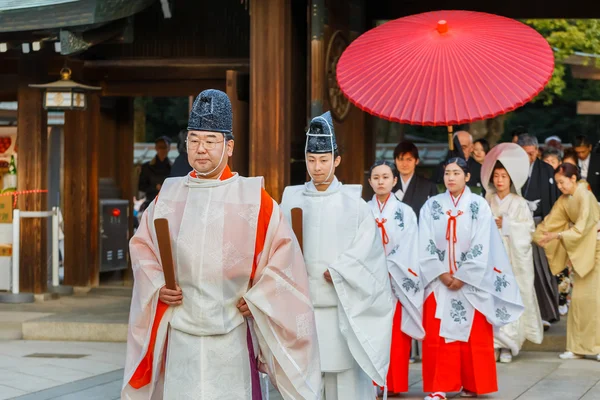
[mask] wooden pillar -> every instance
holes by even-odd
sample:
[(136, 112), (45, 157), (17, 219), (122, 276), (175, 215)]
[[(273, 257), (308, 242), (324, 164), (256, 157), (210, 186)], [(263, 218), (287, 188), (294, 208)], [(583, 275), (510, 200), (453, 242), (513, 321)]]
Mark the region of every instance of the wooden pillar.
[(325, 4), (324, 0), (311, 0), (310, 12), (311, 14), (311, 51), (310, 55), (311, 65), (310, 78), (311, 98), (310, 117), (313, 118), (323, 113), (323, 97), (325, 89), (325, 63), (324, 24)]
[(65, 256), (64, 260), (65, 270), (65, 284), (73, 286), (80, 286), (97, 285), (99, 276), (98, 237), (99, 222), (98, 197), (98, 188), (99, 176), (98, 161), (100, 104), (98, 95), (88, 93), (88, 108), (84, 111), (66, 111), (64, 129), (64, 210)]
[(137, 182), (134, 184), (132, 177), (134, 153), (134, 99), (124, 97), (117, 100), (116, 113), (116, 146), (115, 150), (118, 154), (117, 177), (116, 182), (121, 191), (122, 198), (129, 201), (129, 228), (128, 237), (131, 237), (133, 233), (133, 198), (137, 193)]
[[(43, 107), (41, 90), (28, 87), (29, 83), (38, 83), (47, 81), (47, 76), (42, 60), (34, 57), (22, 56), (19, 63), (18, 106), (17, 120), (18, 172), (18, 190), (22, 191), (26, 190), (47, 189), (47, 114)], [(41, 293), (46, 292), (48, 277), (47, 241), (47, 220), (43, 218), (29, 218), (21, 220), (20, 230), (20, 291), (26, 292)], [(18, 208), (23, 211), (45, 211), (47, 207), (47, 194), (27, 194), (18, 197)]]
[(235, 144), (233, 156), (230, 160), (230, 167), (243, 176), (247, 176), (249, 172), (249, 106), (248, 101), (249, 89), (248, 74), (237, 71), (229, 70), (227, 73), (227, 81), (226, 86), (227, 94), (232, 104), (234, 142)]
[[(278, 202), (289, 180), (290, 162), (290, 147), (292, 102), (291, 23), (291, 5), (289, 0), (266, 0), (250, 2), (250, 119), (250, 176), (264, 176), (267, 190)], [(298, 94), (300, 98), (304, 98), (303, 94)]]

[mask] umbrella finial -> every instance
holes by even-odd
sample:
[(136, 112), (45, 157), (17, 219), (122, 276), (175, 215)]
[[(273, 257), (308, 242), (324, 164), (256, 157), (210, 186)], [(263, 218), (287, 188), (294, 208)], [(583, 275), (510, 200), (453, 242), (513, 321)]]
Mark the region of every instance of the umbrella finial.
[(448, 31), (448, 25), (446, 20), (439, 20), (438, 23), (437, 27), (437, 31), (441, 34), (447, 33)]

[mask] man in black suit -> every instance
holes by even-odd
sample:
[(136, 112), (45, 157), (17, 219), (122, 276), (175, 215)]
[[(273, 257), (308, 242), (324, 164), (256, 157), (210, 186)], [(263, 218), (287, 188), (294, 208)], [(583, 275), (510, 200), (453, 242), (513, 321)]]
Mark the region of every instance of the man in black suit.
[(396, 166), (400, 174), (400, 178), (395, 188), (397, 198), (412, 208), (418, 217), (422, 207), (429, 197), (434, 196), (438, 194), (436, 185), (432, 182), (415, 174), (416, 167), (419, 162), (419, 155), (417, 147), (411, 142), (407, 141), (403, 141), (397, 145), (394, 151), (394, 158)]
[(600, 154), (592, 152), (592, 144), (586, 136), (581, 135), (576, 137), (573, 146), (578, 158), (578, 165), (580, 169), (581, 177), (587, 181), (591, 189), (599, 202), (600, 200)]
[[(534, 218), (536, 226), (549, 214), (559, 194), (554, 178), (554, 168), (538, 158), (539, 145), (536, 137), (528, 134), (521, 134), (517, 143), (524, 149), (528, 156), (530, 162), (529, 177), (522, 189), (522, 195), (527, 202)], [(534, 284), (542, 318), (546, 328), (550, 326), (550, 322), (559, 321), (558, 303), (559, 297), (557, 280), (555, 276), (551, 274), (544, 250), (533, 242), (532, 247), (533, 252), (535, 279)]]

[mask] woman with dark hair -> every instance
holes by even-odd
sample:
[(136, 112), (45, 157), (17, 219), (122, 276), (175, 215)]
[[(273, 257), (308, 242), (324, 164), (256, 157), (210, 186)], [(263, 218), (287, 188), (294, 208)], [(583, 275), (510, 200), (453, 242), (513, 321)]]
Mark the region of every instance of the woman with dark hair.
[(503, 363), (511, 362), (513, 357), (518, 355), (525, 341), (528, 340), (539, 345), (543, 339), (543, 327), (540, 310), (534, 286), (535, 277), (532, 247), (532, 235), (535, 230), (535, 224), (526, 200), (521, 195), (521, 188), (528, 178), (528, 173), (529, 162), (527, 153), (517, 144), (509, 143), (502, 143), (495, 147), (487, 156), (482, 168), (482, 181), (487, 190), (486, 200), (490, 206), (516, 278), (525, 308), (524, 312), (520, 319), (503, 327), (495, 333), (494, 343), (498, 360)]
[(421, 210), (419, 229), (419, 258), (425, 289), (425, 301), (423, 311), (423, 323), (426, 334), (423, 343), (423, 374), (424, 390), (431, 393), (424, 399), (431, 400), (446, 399), (446, 392), (462, 392), (461, 397), (472, 397), (498, 391), (494, 347), (493, 327), (500, 327), (518, 320), (523, 311), (523, 307), (518, 287), (489, 206), (482, 197), (472, 194), (466, 183), (470, 177), (468, 165), (463, 158), (451, 158), (444, 164), (444, 181), (447, 191), (429, 199)]
[(392, 190), (398, 179), (398, 171), (393, 163), (386, 161), (377, 161), (371, 168), (369, 174), (369, 182), (375, 194), (369, 203), (379, 230), (387, 260), (393, 291), (396, 297), (396, 309), (393, 324), (390, 363), (387, 378), (387, 388), (392, 395), (408, 391), (409, 363), (411, 348), (411, 338), (421, 340), (424, 336), (424, 330), (422, 324), (423, 288), (417, 253), (418, 228), (416, 216), (411, 207), (397, 199)]
[(474, 141), (473, 148), (473, 157), (479, 164), (483, 164), (486, 154), (490, 151), (490, 147), (489, 143), (486, 139), (482, 138), (481, 138)]
[(564, 153), (562, 161), (564, 163), (568, 163), (577, 166), (578, 164), (578, 160), (577, 155), (573, 148), (568, 148), (564, 150)]
[(559, 274), (570, 260), (573, 270), (573, 290), (567, 323), (567, 340), (566, 351), (559, 356), (563, 359), (572, 359), (593, 356), (600, 362), (600, 245), (598, 231), (598, 226), (600, 219), (600, 207), (587, 182), (580, 179), (578, 166), (567, 163), (559, 165), (555, 172), (555, 179), (562, 194), (554, 205), (551, 211), (538, 227), (534, 235), (534, 241), (544, 248), (553, 274)]

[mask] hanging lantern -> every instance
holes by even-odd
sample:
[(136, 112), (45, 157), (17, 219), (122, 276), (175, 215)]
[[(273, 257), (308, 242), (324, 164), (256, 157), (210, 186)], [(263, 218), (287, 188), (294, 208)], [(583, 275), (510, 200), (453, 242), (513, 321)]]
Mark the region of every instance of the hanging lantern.
[(33, 88), (39, 88), (44, 90), (43, 103), (44, 109), (52, 111), (57, 110), (86, 110), (87, 104), (86, 91), (94, 91), (101, 90), (101, 87), (84, 85), (71, 80), (71, 71), (68, 67), (60, 70), (61, 79), (55, 82), (44, 84), (30, 84), (29, 86)]

